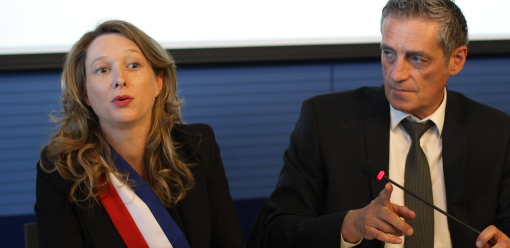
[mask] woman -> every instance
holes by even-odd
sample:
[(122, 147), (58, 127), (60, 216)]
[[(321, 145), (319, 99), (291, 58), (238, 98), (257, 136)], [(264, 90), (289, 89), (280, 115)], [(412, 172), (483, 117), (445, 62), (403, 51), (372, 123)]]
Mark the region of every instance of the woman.
[(43, 148), (38, 166), (35, 212), (37, 217), (39, 242), (42, 247), (242, 247), (242, 232), (234, 210), (217, 144), (212, 129), (205, 124), (185, 125), (181, 122), (175, 67), (172, 58), (158, 43), (130, 23), (119, 21), (108, 21), (101, 24), (93, 31), (87, 33), (75, 44), (67, 55), (62, 74), (63, 109), (60, 117), (52, 117), (61, 123), (58, 130)]

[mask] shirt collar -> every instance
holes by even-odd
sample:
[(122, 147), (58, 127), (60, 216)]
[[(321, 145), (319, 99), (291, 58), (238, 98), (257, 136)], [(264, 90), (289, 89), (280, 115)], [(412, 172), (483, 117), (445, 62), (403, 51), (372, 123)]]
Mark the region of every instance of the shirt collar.
[(401, 121), (405, 118), (407, 118), (411, 121), (420, 122), (424, 122), (428, 120), (432, 120), (438, 129), (440, 137), (443, 129), (445, 113), (447, 97), (447, 91), (445, 86), (444, 91), (444, 99), (441, 104), (435, 112), (429, 116), (421, 120), (414, 116), (410, 114), (394, 109), (390, 103), (391, 128), (392, 130), (396, 128)]

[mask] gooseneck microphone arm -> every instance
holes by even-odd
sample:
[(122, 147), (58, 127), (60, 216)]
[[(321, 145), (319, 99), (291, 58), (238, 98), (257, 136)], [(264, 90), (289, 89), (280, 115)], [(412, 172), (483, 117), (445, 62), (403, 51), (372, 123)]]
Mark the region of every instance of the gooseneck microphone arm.
[[(478, 234), (481, 232), (458, 219), (439, 208), (417, 195), (407, 189), (390, 179), (386, 176), (384, 171), (380, 170), (377, 165), (370, 161), (366, 161), (362, 163), (362, 170), (365, 174), (371, 178), (375, 177), (379, 180), (385, 179), (389, 182), (396, 186), (417, 199), (436, 210), (466, 227), (471, 230)], [(492, 239), (488, 241), (493, 245), (496, 245)]]

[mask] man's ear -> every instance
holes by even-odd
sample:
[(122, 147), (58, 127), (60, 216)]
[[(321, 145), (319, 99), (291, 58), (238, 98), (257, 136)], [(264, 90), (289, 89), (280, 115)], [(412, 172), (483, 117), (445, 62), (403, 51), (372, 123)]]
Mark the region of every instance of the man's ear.
[(468, 49), (467, 46), (461, 46), (457, 48), (456, 48), (451, 55), (449, 60), (448, 71), (450, 75), (454, 75), (460, 72), (463, 68), (465, 64), (467, 56)]

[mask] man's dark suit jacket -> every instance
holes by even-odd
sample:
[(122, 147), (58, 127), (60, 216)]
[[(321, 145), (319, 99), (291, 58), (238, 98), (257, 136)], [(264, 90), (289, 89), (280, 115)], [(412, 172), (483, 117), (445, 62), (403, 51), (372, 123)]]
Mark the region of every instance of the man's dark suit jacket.
[[(196, 185), (176, 207), (168, 210), (185, 235), (192, 248), (227, 247), (244, 247), (242, 231), (234, 209), (218, 147), (212, 130), (209, 126), (201, 124), (193, 125), (176, 125), (172, 133), (173, 139), (186, 144), (179, 151), (183, 157), (191, 158), (195, 164), (191, 169), (196, 181)], [(80, 207), (68, 201), (70, 183), (63, 180), (57, 172), (49, 174), (42, 172), (38, 165), (37, 181), (37, 201), (35, 207), (40, 247), (96, 247), (113, 248), (126, 246), (110, 219), (104, 208), (95, 204), (91, 207)], [(42, 161), (46, 166), (50, 164), (46, 159), (43, 152)]]
[[(384, 186), (384, 182), (369, 178), (359, 169), (363, 161), (370, 160), (388, 171), (390, 118), (389, 104), (385, 96), (383, 87), (375, 88), (362, 88), (351, 91), (316, 96), (304, 102), (300, 117), (291, 136), (290, 146), (284, 154), (284, 165), (275, 189), (253, 225), (248, 242), (248, 247), (339, 247), (342, 221), (348, 210), (363, 208), (376, 198)], [(448, 91), (445, 119), (442, 136), (443, 142), (442, 152), (448, 212), (459, 219), (480, 230), (492, 224), (510, 235), (510, 118), (507, 114), (471, 100), (459, 93)], [(449, 219), (448, 221), (453, 247), (475, 247), (476, 233)], [(357, 247), (382, 247), (382, 242), (375, 240), (365, 240)]]

